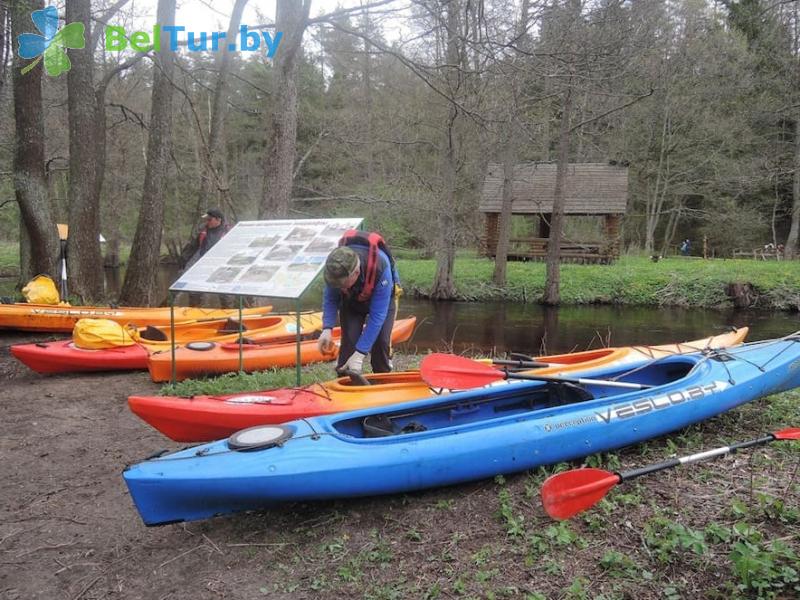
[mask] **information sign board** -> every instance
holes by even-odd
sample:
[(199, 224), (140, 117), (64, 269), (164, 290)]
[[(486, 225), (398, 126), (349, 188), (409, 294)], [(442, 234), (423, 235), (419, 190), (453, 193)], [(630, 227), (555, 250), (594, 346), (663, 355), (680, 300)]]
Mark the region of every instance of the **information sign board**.
[(337, 219), (307, 219), (240, 222), (170, 286), (170, 291), (184, 291), (285, 298), (299, 298), (322, 269), (328, 254), (335, 248), (344, 231), (358, 227), (362, 221), (361, 217)]

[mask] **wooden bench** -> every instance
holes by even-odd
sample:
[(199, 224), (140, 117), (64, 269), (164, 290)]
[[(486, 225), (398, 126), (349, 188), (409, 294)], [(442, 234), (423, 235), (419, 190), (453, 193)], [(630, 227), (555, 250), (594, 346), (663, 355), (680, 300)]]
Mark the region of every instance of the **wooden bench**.
[(776, 249), (765, 249), (762, 247), (749, 250), (734, 249), (733, 254), (733, 258), (743, 258), (757, 260), (782, 260), (783, 258), (782, 254)]

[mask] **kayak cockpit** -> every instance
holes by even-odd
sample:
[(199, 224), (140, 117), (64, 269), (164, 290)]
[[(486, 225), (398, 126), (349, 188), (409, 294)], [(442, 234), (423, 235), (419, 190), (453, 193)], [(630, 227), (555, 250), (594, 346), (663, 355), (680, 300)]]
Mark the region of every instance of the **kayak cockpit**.
[[(566, 378), (566, 381), (546, 381), (456, 393), (433, 402), (429, 399), (413, 403), (400, 408), (375, 410), (332, 419), (330, 423), (335, 432), (354, 438), (379, 438), (481, 424), (488, 425), (500, 419), (527, 416), (553, 410), (568, 410), (575, 405), (601, 399), (607, 400), (632, 393), (631, 388), (621, 388), (601, 383), (579, 384)], [(686, 377), (697, 363), (693, 360), (672, 360), (649, 365), (633, 371), (605, 372), (601, 378), (605, 380), (638, 384), (646, 387), (635, 392), (647, 396), (651, 388), (668, 384)]]

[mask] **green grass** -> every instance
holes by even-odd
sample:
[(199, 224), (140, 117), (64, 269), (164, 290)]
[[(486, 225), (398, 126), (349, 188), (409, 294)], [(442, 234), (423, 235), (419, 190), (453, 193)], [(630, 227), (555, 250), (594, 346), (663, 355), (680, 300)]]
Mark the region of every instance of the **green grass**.
[[(206, 379), (190, 379), (174, 384), (167, 384), (161, 388), (161, 394), (188, 397), (199, 395), (217, 395), (296, 386), (296, 367), (287, 367), (249, 373), (229, 373), (218, 377)], [(300, 385), (306, 385), (323, 381), (328, 381), (337, 377), (334, 369), (335, 363), (315, 363), (302, 366)], [(422, 356), (396, 353), (392, 359), (396, 370), (412, 369), (417, 368)]]
[[(174, 395), (188, 397), (199, 395), (216, 395), (277, 388), (292, 387), (296, 385), (296, 372), (295, 367), (287, 368), (273, 369), (251, 373), (229, 373), (215, 378), (194, 380), (192, 379), (179, 382), (174, 385), (169, 384), (162, 387), (161, 393), (165, 395)], [(301, 385), (306, 385), (320, 381), (332, 379), (335, 375), (333, 368), (333, 363), (318, 363), (304, 366), (301, 370)]]
[[(646, 258), (624, 257), (612, 265), (561, 265), (561, 299), (563, 304), (589, 304), (593, 303), (662, 306), (688, 306), (710, 308), (731, 306), (725, 290), (727, 284), (734, 282), (751, 282), (759, 296), (756, 306), (763, 308), (796, 310), (800, 308), (800, 261), (708, 260), (672, 258), (655, 263)], [(490, 259), (459, 257), (455, 263), (455, 277), (458, 299), (472, 301), (489, 301), (500, 300), (537, 302), (543, 293), (545, 280), (545, 264), (530, 262), (509, 262), (508, 267), (508, 285), (503, 289), (491, 283), (494, 264)], [(404, 289), (413, 295), (427, 296), (435, 271), (435, 260), (399, 259), (398, 266)]]

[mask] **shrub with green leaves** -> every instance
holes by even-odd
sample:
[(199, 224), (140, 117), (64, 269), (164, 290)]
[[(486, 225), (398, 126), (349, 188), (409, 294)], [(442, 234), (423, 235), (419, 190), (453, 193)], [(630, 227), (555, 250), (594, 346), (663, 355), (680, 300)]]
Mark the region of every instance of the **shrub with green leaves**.
[(734, 572), (738, 579), (737, 589), (760, 598), (800, 597), (800, 558), (792, 548), (778, 539), (770, 544), (752, 543), (744, 539), (735, 543), (730, 554)]

